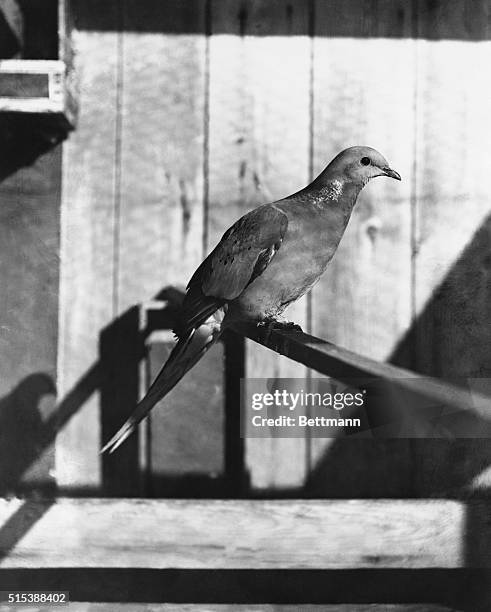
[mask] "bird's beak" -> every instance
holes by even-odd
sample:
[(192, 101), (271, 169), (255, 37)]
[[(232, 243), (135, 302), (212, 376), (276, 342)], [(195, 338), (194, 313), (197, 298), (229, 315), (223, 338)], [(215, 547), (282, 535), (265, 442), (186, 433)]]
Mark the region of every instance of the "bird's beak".
[(398, 172), (397, 172), (389, 167), (384, 167), (382, 169), (383, 173), (387, 176), (395, 179), (401, 181), (401, 177)]

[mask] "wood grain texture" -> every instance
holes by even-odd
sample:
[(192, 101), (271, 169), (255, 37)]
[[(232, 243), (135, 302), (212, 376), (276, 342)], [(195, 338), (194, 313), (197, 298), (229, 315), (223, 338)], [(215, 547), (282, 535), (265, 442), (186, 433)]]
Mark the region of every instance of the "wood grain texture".
[[(402, 183), (377, 178), (362, 191), (343, 240), (327, 271), (313, 291), (312, 333), (358, 353), (379, 360), (386, 359), (400, 336), (409, 328), (411, 317), (411, 187), (414, 120), (414, 54), (411, 36), (411, 4), (406, 2), (378, 2), (376, 6), (361, 2), (320, 2), (315, 2), (313, 90), (313, 166), (316, 174), (341, 150), (351, 145), (369, 145), (379, 150), (402, 176)], [(373, 495), (400, 496), (408, 494), (408, 443), (372, 439), (368, 440), (315, 440), (312, 444), (311, 464), (316, 474), (316, 494), (357, 495), (356, 491), (367, 491), (368, 482), (373, 482)], [(347, 469), (343, 476), (342, 491), (333, 490), (328, 471), (321, 475), (331, 455), (347, 466), (366, 466), (367, 472)], [(341, 27), (344, 37), (328, 37), (329, 31)], [(386, 458), (390, 454), (392, 465), (386, 466)], [(392, 38), (395, 31), (401, 38)]]
[[(342, 149), (354, 144), (366, 144), (377, 148), (401, 174), (403, 181), (399, 183), (381, 178), (374, 179), (362, 192), (343, 240), (328, 270), (314, 290), (314, 314), (313, 333), (379, 361), (388, 356), (396, 340), (410, 325), (410, 214), (410, 207), (414, 119), (413, 100), (414, 78), (413, 42), (407, 40), (323, 39), (322, 30), (337, 12), (339, 3), (318, 2), (316, 6), (316, 25), (314, 47), (314, 167), (317, 173)], [(376, 34), (382, 37), (381, 24), (390, 24), (395, 13), (403, 10), (406, 31), (410, 29), (411, 17), (404, 2), (385, 2), (378, 5)], [(363, 16), (362, 3), (352, 3), (349, 22), (353, 24), (353, 37)]]
[[(270, 569), (424, 568), (490, 567), (489, 528), (481, 524), (480, 544), (469, 554), (466, 548), (466, 515), (477, 508), (483, 518), (490, 509), (485, 503), (475, 507), (452, 501), (355, 501), (235, 501), (143, 500), (61, 499), (45, 508), (39, 519), (16, 545), (6, 553), (0, 563), (0, 568), (82, 568)], [(20, 500), (2, 501), (0, 505), (0, 521), (5, 525), (24, 503)], [(0, 551), (8, 540), (8, 529), (0, 532)]]
[[(113, 319), (113, 288), (115, 272), (114, 253), (117, 118), (118, 114), (118, 34), (114, 32), (100, 33), (80, 29), (74, 33), (74, 42), (77, 49), (76, 68), (80, 81), (81, 114), (78, 128), (64, 147), (61, 248), (62, 268), (60, 292), (60, 326), (58, 371), (60, 396), (64, 398), (99, 357), (99, 332)], [(63, 489), (101, 486), (101, 472), (98, 452), (101, 444), (100, 417), (97, 396), (92, 395), (59, 434), (56, 447), (56, 469), (58, 485)], [(117, 23), (117, 11), (114, 3), (109, 3), (101, 14), (89, 3), (76, 3), (76, 18), (83, 22), (96, 13)]]
[[(282, 198), (304, 186), (308, 182), (309, 164), (309, 106), (310, 46), (308, 37), (309, 17), (308, 2), (299, 0), (286, 4), (279, 1), (269, 2), (253, 0), (241, 3), (211, 2), (209, 136), (208, 246), (213, 247), (225, 230), (244, 213), (262, 203)], [(246, 461), (251, 477), (251, 487), (259, 489), (296, 487), (305, 479), (305, 440), (251, 440), (246, 444)], [(305, 369), (247, 343), (246, 377), (305, 377)], [(306, 300), (302, 300), (285, 315), (303, 325), (306, 317)], [(285, 29), (300, 35), (294, 37), (276, 36)]]
[[(121, 311), (136, 303), (150, 299), (164, 287), (175, 284), (185, 286), (202, 257), (203, 200), (203, 183), (205, 67), (204, 3), (196, 1), (191, 15), (203, 34), (178, 37), (166, 34), (136, 34), (131, 30), (140, 28), (139, 22), (157, 17), (141, 9), (140, 3), (128, 0), (124, 4), (122, 46), (122, 88), (120, 217), (118, 223), (117, 309)], [(174, 20), (190, 18), (189, 8), (175, 3), (159, 10), (159, 19), (166, 20), (166, 10), (171, 11)]]

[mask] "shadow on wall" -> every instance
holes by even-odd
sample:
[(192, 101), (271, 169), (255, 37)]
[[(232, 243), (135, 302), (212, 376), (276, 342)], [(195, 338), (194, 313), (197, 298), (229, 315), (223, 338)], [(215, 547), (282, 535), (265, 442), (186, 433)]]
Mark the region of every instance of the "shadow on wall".
[[(306, 34), (304, 22), (308, 17), (313, 18), (315, 1), (307, 0), (285, 2), (285, 17), (277, 20), (271, 25), (271, 11), (266, 3), (242, 2), (226, 3), (197, 0), (168, 0), (164, 3), (159, 0), (147, 0), (143, 3), (134, 1), (122, 3), (122, 14), (118, 14), (119, 2), (95, 3), (84, 0), (72, 0), (73, 13), (77, 15), (76, 28), (91, 31), (114, 31), (121, 30), (126, 32), (183, 34), (204, 33), (203, 7), (210, 11), (214, 34), (235, 34), (246, 31), (256, 36), (293, 36)], [(481, 26), (488, 18), (485, 2), (464, 3), (452, 3), (445, 0), (428, 0), (418, 3), (418, 14), (421, 24), (415, 19), (409, 35), (405, 22), (413, 16), (414, 2), (402, 2), (389, 16), (391, 28), (384, 27), (383, 4), (379, 11), (376, 3), (364, 2), (348, 4), (343, 0), (330, 2), (332, 13), (322, 26), (322, 35), (326, 37), (351, 37), (370, 38), (382, 31), (384, 36), (403, 38), (408, 36), (412, 38), (466, 40), (489, 40), (488, 31)], [(294, 18), (300, 12), (305, 19)], [(353, 21), (353, 15), (360, 17)]]
[[(41, 413), (41, 402), (46, 395), (56, 395), (55, 385), (51, 377), (43, 373), (35, 373), (22, 380), (9, 394), (0, 400), (0, 494), (11, 494), (23, 490), (22, 478), (25, 472), (41, 454), (52, 439), (51, 425), (46, 426), (46, 422)], [(40, 488), (52, 488), (53, 484), (43, 479), (39, 484)]]
[[(307, 496), (334, 497), (365, 497), (377, 496), (400, 497), (466, 497), (470, 495), (488, 496), (491, 491), (491, 439), (490, 423), (468, 413), (453, 413), (439, 419), (442, 435), (436, 438), (388, 439), (358, 439), (346, 437), (338, 440), (330, 440), (325, 452), (313, 467), (305, 489)], [(415, 321), (390, 358), (390, 362), (422, 374), (444, 378), (453, 384), (473, 388), (489, 395), (491, 372), (491, 221), (491, 215), (486, 218)]]
[(441, 284), (435, 289), (431, 298), (409, 331), (399, 343), (390, 359), (391, 363), (413, 369), (421, 373), (446, 379), (457, 384), (466, 384), (466, 378), (491, 378), (491, 215), (489, 215), (476, 232)]
[[(61, 163), (61, 151), (55, 148), (56, 143), (35, 116), (10, 113), (0, 113), (1, 244), (0, 273), (4, 287), (0, 301), (3, 329), (13, 330), (11, 343), (4, 344), (2, 379), (5, 390), (12, 389), (8, 395), (0, 399), (0, 495), (28, 490), (53, 491), (54, 480), (49, 474), (52, 458), (44, 457), (39, 461), (44, 450), (55, 440), (58, 423), (57, 418), (51, 414), (43, 416), (41, 410), (45, 395), (56, 395), (54, 378), (43, 372), (27, 374), (35, 368), (55, 372), (59, 243), (59, 194)], [(18, 372), (27, 375), (17, 383)], [(23, 475), (31, 468), (32, 472), (23, 481)], [(41, 156), (51, 150), (50, 154)]]
[[(41, 403), (45, 394), (55, 394), (55, 386), (51, 377), (44, 374), (34, 374), (21, 381), (10, 394), (0, 400), (0, 495), (41, 490), (47, 493), (53, 493), (54, 484), (51, 480), (49, 488), (23, 484), (22, 476), (39, 461), (43, 453), (55, 440), (57, 433), (84, 405), (94, 392), (99, 391), (101, 404), (101, 443), (111, 437), (134, 408), (138, 399), (140, 390), (141, 362), (147, 355), (146, 339), (156, 330), (172, 330), (183, 294), (180, 290), (168, 286), (154, 298), (165, 304), (165, 308), (145, 310), (135, 306), (123, 313), (100, 332), (99, 359), (85, 373), (57, 406), (55, 411), (46, 418), (41, 415)], [(218, 461), (224, 464), (219, 477), (207, 474), (206, 470), (183, 470), (179, 473), (155, 475), (141, 464), (140, 436), (134, 434), (113, 455), (105, 454), (102, 458), (103, 485), (96, 492), (70, 490), (71, 494), (119, 496), (159, 495), (169, 497), (226, 497), (238, 495), (243, 482), (243, 451), (235, 399), (240, 391), (240, 382), (243, 359), (236, 358), (244, 353), (244, 340), (234, 334), (224, 335), (223, 344), (226, 355), (225, 384), (228, 391), (222, 424), (224, 438), (220, 445)], [(200, 434), (186, 423), (182, 432), (182, 424), (166, 416), (171, 431), (183, 433), (186, 445), (190, 437)], [(200, 452), (217, 453), (217, 447), (205, 437), (198, 435), (193, 455), (196, 460)], [(190, 426), (198, 412), (203, 412), (202, 406), (195, 402), (191, 409)], [(179, 453), (180, 442), (173, 440), (170, 451)], [(207, 370), (217, 370), (217, 362), (208, 362)], [(145, 461), (150, 461), (150, 448)], [(145, 312), (145, 322), (140, 318)], [(213, 426), (216, 418), (208, 425)]]
[(45, 116), (34, 114), (1, 112), (0, 117), (0, 182), (21, 168), (29, 166), (35, 162), (37, 158), (51, 149), (66, 138), (67, 132), (54, 121), (48, 120)]
[[(116, 452), (102, 456), (103, 480), (104, 495), (124, 496), (141, 495), (163, 497), (185, 497), (218, 498), (240, 495), (244, 481), (243, 447), (240, 435), (240, 415), (237, 406), (243, 369), (244, 339), (234, 334), (223, 334), (221, 347), (215, 347), (215, 359), (204, 360), (197, 365), (184, 383), (169, 400), (164, 413), (158, 405), (145, 425), (145, 443), (141, 449), (142, 436), (132, 435)], [(147, 342), (154, 331), (167, 331), (170, 338), (184, 293), (173, 287), (166, 287), (156, 295), (154, 305), (130, 308), (100, 333), (100, 379), (102, 440), (107, 441), (118, 429), (133, 410), (139, 396), (142, 359), (148, 369), (147, 377), (154, 378), (167, 356), (174, 341)], [(220, 371), (222, 362), (226, 368), (222, 376)], [(163, 308), (155, 307), (158, 302)], [(206, 401), (201, 400), (206, 393)]]

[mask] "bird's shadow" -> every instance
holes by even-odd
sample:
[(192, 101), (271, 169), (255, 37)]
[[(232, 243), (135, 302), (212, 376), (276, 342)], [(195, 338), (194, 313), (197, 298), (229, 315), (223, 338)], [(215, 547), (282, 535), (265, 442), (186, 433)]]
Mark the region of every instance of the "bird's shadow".
[(26, 377), (17, 384), (11, 392), (0, 400), (0, 494), (5, 495), (17, 494), (33, 487), (45, 493), (52, 491), (54, 487), (54, 481), (49, 475), (48, 466), (42, 466), (42, 471), (34, 476), (34, 482), (28, 484), (24, 480), (25, 473), (44, 451), (52, 438), (53, 432), (46, 415), (42, 415), (42, 404), (44, 397), (56, 395), (55, 385), (52, 377), (44, 373), (35, 373)]

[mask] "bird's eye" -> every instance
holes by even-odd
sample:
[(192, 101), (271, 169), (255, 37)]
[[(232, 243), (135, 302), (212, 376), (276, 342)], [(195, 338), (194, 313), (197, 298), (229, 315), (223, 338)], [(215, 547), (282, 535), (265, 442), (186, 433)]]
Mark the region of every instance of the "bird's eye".
[(370, 164), (370, 158), (368, 157), (363, 157), (360, 161), (362, 165), (366, 166)]

